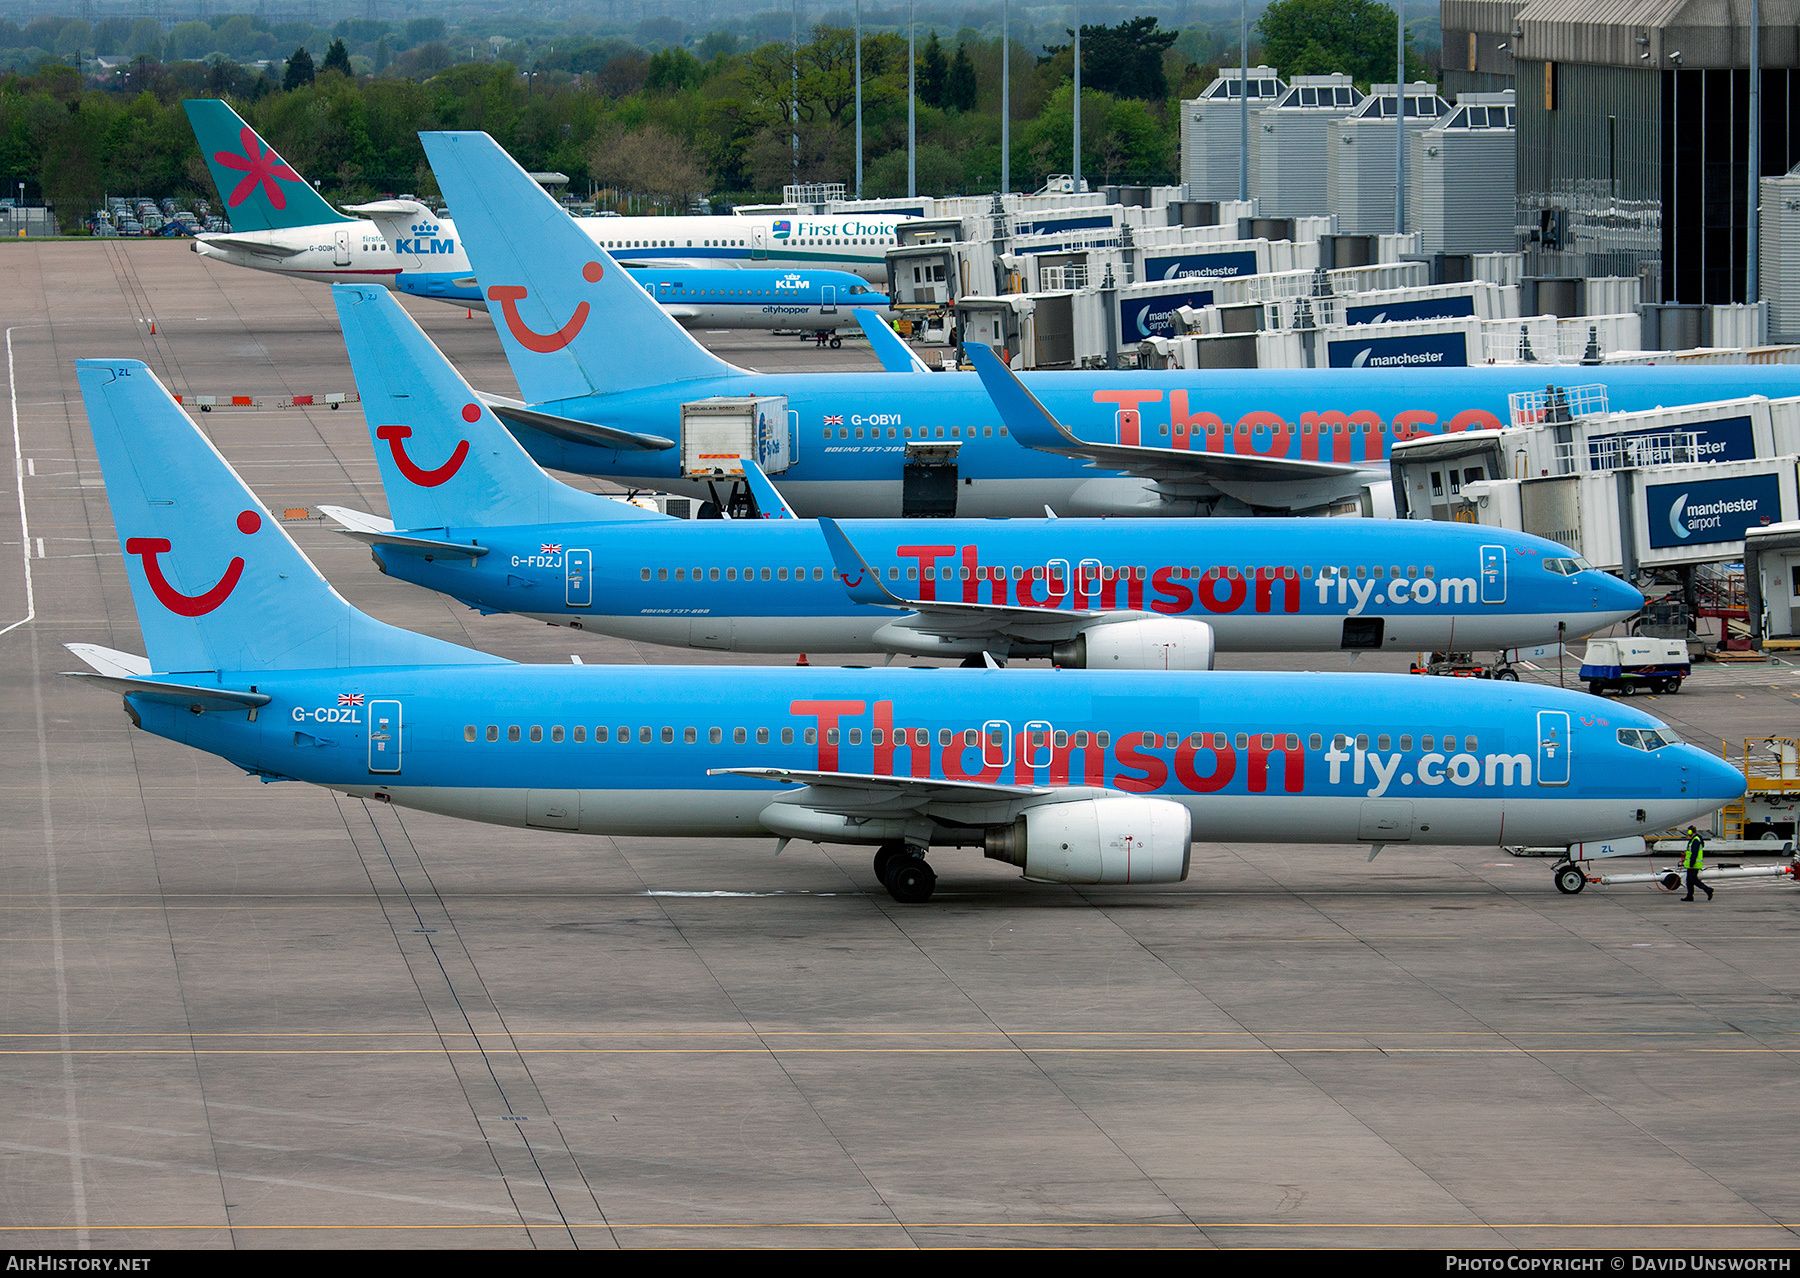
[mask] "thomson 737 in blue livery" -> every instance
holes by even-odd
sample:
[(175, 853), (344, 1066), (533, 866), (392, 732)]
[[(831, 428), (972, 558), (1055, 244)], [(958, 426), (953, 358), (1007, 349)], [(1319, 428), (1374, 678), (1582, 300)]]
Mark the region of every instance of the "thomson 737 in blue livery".
[(1186, 878), (1191, 839), (1389, 844), (1556, 844), (1640, 834), (1707, 812), (1742, 793), (1742, 776), (1636, 709), (1549, 687), (1373, 675), (1016, 670), (528, 666), (395, 628), (360, 613), (334, 591), (140, 361), (79, 360), (78, 374), (148, 656), (75, 644), (93, 672), (81, 676), (123, 695), (127, 714), (143, 730), (215, 754), (263, 780), (296, 779), (369, 799), (503, 825), (610, 835), (778, 838), (875, 846), (882, 882), (901, 901), (929, 898), (937, 878), (924, 856), (933, 847), (969, 847), (1052, 882), (1142, 884)]
[[(811, 520), (689, 521), (670, 518), (564, 485), (537, 467), (393, 298), (374, 286), (337, 286), (334, 294), (392, 520), (327, 506), (354, 536), (371, 543), (383, 571), (490, 611), (517, 612), (557, 624), (676, 646), (768, 652), (867, 652), (938, 656), (1054, 656), (1060, 664), (1098, 668), (1209, 668), (1213, 650), (1493, 650), (1573, 639), (1614, 624), (1643, 606), (1639, 592), (1535, 535), (1449, 523), (1291, 520), (861, 520), (845, 524), (835, 546)], [(983, 351), (1004, 419), (1019, 428), (1043, 408)], [(746, 467), (768, 515), (781, 501), (749, 460)], [(862, 582), (865, 566), (881, 585)]]
[[(501, 414), (534, 457), (548, 467), (706, 496), (705, 484), (684, 469), (682, 405), (713, 396), (784, 396), (795, 448), (786, 470), (770, 477), (800, 514), (863, 517), (924, 513), (924, 488), (933, 483), (930, 512), (977, 516), (1036, 515), (1046, 503), (1065, 515), (1177, 515), (1309, 511), (1332, 506), (1388, 482), (1387, 453), (1394, 440), (1502, 426), (1508, 419), (1510, 393), (1541, 389), (1556, 372), (1537, 365), (1454, 369), (1185, 370), (1028, 372), (1022, 380), (1074, 437), (1036, 450), (1011, 437), (973, 374), (923, 372), (902, 352), (887, 361), (888, 375), (751, 373), (718, 360), (650, 306), (587, 236), (485, 133), (422, 134), (434, 172), (457, 214), (457, 223), (524, 399), (537, 415)], [(1582, 368), (1580, 380), (1605, 383), (1615, 412), (1751, 395), (1800, 396), (1800, 366)]]

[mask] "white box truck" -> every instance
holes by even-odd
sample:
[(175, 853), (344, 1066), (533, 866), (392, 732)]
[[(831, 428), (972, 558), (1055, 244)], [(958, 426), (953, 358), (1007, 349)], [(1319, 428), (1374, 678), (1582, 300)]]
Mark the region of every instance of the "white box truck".
[(787, 408), (786, 396), (714, 397), (681, 405), (682, 475), (691, 478), (742, 478), (744, 458), (754, 459), (766, 474), (780, 474), (792, 464), (797, 448), (797, 421)]

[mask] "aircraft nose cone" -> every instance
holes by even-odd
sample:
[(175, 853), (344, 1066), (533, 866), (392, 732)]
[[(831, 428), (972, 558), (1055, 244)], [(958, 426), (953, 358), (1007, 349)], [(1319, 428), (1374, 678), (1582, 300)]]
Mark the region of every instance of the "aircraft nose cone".
[(1644, 607), (1645, 599), (1641, 592), (1631, 585), (1607, 573), (1596, 572), (1595, 595), (1595, 611), (1605, 624), (1617, 622), (1635, 614)]
[(1691, 758), (1684, 761), (1689, 770), (1689, 795), (1714, 800), (1720, 805), (1734, 801), (1743, 796), (1747, 788), (1743, 772), (1724, 760), (1696, 747), (1688, 746), (1685, 751)]

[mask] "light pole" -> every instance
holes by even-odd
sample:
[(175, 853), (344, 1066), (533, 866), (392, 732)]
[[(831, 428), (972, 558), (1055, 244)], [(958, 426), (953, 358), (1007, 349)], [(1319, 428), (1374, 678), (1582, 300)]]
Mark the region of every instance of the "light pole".
[(916, 34), (916, 0), (909, 0), (909, 81), (908, 134), (908, 198), (916, 197)]
[(1072, 175), (1074, 192), (1079, 194), (1081, 187), (1081, 27), (1079, 13), (1079, 3), (1074, 4), (1074, 47), (1073, 90), (1073, 156)]
[(798, 0), (793, 0), (792, 15), (792, 41), (791, 94), (790, 107), (793, 132), (791, 136), (792, 152), (793, 182), (798, 185), (799, 151), (798, 126)]
[(1749, 171), (1746, 270), (1746, 303), (1753, 303), (1758, 300), (1760, 289), (1759, 272), (1760, 250), (1759, 238), (1760, 156), (1760, 1), (1752, 0), (1751, 9), (1748, 128)]
[(1002, 194), (1010, 191), (1010, 141), (1009, 0), (1003, 0), (1002, 57), (1001, 185)]
[(1241, 75), (1239, 88), (1240, 108), (1240, 179), (1239, 200), (1249, 201), (1248, 153), (1248, 53), (1247, 0), (1240, 0), (1240, 39)]
[(864, 163), (862, 97), (862, 66), (860, 0), (857, 0), (855, 8), (855, 132), (856, 143), (855, 184), (856, 195), (859, 200), (863, 197), (863, 167)]
[(1396, 235), (1405, 234), (1405, 103), (1406, 75), (1404, 39), (1405, 31), (1402, 0), (1394, 0), (1397, 20), (1396, 39), (1396, 82), (1397, 100), (1396, 123), (1396, 195), (1394, 231)]

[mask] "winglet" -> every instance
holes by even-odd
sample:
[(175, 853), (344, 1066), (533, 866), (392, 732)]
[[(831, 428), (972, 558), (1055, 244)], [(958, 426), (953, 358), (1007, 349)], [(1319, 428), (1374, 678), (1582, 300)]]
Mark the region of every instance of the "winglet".
[(885, 371), (892, 373), (923, 373), (932, 371), (886, 322), (868, 308), (855, 308), (854, 313)]
[(749, 458), (742, 458), (742, 463), (745, 479), (751, 491), (761, 518), (768, 520), (784, 519), (793, 520), (798, 517), (756, 462)]
[(878, 570), (871, 568), (833, 519), (821, 517), (818, 523), (833, 557), (839, 578), (853, 602), (867, 605), (911, 607), (908, 602), (894, 595), (880, 582)]
[(1004, 364), (985, 346), (979, 343), (967, 343), (964, 348), (1002, 420), (1015, 440), (1028, 447), (1058, 449), (1070, 446), (1082, 447), (1085, 443), (1060, 423)]

